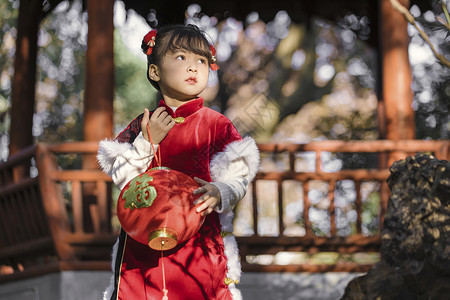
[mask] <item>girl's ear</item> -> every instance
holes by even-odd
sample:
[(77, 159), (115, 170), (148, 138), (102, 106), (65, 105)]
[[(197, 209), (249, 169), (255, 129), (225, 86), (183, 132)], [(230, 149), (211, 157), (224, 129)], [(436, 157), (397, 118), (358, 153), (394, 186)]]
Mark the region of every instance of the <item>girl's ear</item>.
[(148, 69), (148, 74), (150, 79), (156, 82), (160, 81), (159, 67), (154, 64), (151, 64)]

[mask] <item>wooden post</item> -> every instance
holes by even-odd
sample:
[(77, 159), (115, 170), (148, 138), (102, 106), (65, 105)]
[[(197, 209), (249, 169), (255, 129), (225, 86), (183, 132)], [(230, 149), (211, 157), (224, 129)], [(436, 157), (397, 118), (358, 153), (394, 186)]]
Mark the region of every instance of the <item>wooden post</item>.
[[(407, 32), (407, 22), (400, 13), (396, 11), (389, 0), (380, 0), (380, 17), (379, 19), (381, 39), (382, 79), (381, 87), (382, 89), (383, 105), (381, 106), (385, 111), (385, 116), (386, 138), (392, 140), (399, 140), (414, 139), (415, 135), (415, 130), (414, 113), (412, 107), (413, 94), (411, 88), (412, 79), (411, 68), (409, 63), (408, 50), (410, 39)], [(394, 152), (389, 158), (389, 165), (400, 157), (400, 154)], [(409, 0), (399, 0), (404, 7), (409, 7)]]
[[(107, 137), (111, 137), (113, 133), (113, 106), (114, 84), (114, 68), (113, 45), (113, 10), (114, 0), (98, 0), (94, 1), (87, 1), (88, 16), (88, 43), (86, 57), (86, 77), (84, 107), (84, 141), (99, 141)], [(97, 168), (96, 162), (94, 165), (88, 165), (92, 168)]]
[(36, 160), (39, 171), (39, 178), (40, 188), (43, 199), (43, 204), (55, 248), (61, 260), (75, 260), (75, 255), (73, 249), (66, 240), (67, 235), (71, 232), (67, 211), (63, 199), (61, 187), (54, 182), (52, 175), (57, 168), (56, 158), (53, 153), (50, 152), (45, 144), (38, 144), (36, 152)]
[[(113, 135), (113, 111), (114, 77), (113, 36), (114, 27), (113, 24), (113, 14), (114, 0), (97, 0), (95, 1), (87, 1), (88, 19), (88, 43), (86, 57), (86, 75), (84, 109), (84, 126), (83, 133), (85, 141), (99, 141)], [(83, 196), (85, 223), (85, 229), (89, 231), (93, 229), (91, 214), (95, 209), (97, 205), (97, 193), (95, 184), (85, 184), (83, 187), (84, 198)], [(86, 155), (83, 159), (83, 169), (98, 169), (98, 165), (96, 160), (95, 155)]]
[[(9, 151), (10, 156), (16, 153), (22, 149), (33, 144), (32, 130), (35, 101), (36, 63), (37, 51), (37, 41), (39, 26), (42, 15), (42, 2), (33, 0), (24, 0), (20, 2), (18, 20), (16, 46), (16, 51), (14, 65), (14, 73), (12, 85), (11, 108), (11, 121)], [(29, 166), (24, 166), (14, 170), (14, 180), (16, 181), (26, 176), (29, 171)]]

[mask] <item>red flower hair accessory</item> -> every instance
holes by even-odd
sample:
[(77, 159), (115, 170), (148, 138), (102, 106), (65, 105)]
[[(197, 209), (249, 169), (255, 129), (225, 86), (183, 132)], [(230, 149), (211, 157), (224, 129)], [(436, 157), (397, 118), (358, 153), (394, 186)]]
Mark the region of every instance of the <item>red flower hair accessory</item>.
[(216, 61), (216, 51), (213, 45), (211, 44), (210, 43), (210, 47), (211, 57), (212, 63), (210, 65), (211, 70), (215, 71), (219, 69), (220, 67), (215, 63)]
[(156, 33), (157, 33), (156, 29), (154, 29), (150, 31), (144, 36), (143, 43), (147, 46), (146, 48), (148, 49), (143, 49), (145, 54), (147, 55), (151, 55), (153, 50), (153, 48), (155, 45)]

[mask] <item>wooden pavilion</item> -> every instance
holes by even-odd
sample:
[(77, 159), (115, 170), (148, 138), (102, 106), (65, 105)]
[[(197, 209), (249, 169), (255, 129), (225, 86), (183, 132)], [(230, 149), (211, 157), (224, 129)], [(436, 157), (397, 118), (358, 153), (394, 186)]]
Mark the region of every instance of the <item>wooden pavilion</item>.
[[(378, 86), (380, 132), (383, 139), (375, 141), (324, 141), (305, 144), (259, 144), (261, 152), (286, 154), (289, 162), (287, 170), (276, 172), (260, 172), (253, 184), (252, 195), (254, 236), (238, 237), (244, 271), (269, 272), (326, 272), (331, 271), (366, 272), (371, 266), (352, 263), (329, 265), (261, 265), (248, 263), (246, 256), (261, 254), (275, 254), (281, 251), (302, 251), (307, 252), (332, 251), (343, 253), (379, 251), (380, 235), (367, 236), (362, 233), (362, 208), (361, 183), (368, 180), (380, 182), (380, 231), (389, 195), (385, 181), (389, 174), (387, 167), (392, 161), (420, 151), (432, 152), (440, 159), (450, 159), (449, 141), (414, 141), (414, 115), (412, 109), (411, 73), (408, 57), (409, 39), (404, 18), (392, 8), (389, 0), (365, 1), (327, 1), (267, 1), (263, 0), (233, 1), (202, 1), (193, 1), (200, 4), (205, 13), (223, 18), (230, 15), (242, 20), (249, 12), (257, 11), (263, 20), (268, 20), (280, 9), (286, 10), (294, 21), (300, 21), (312, 14), (335, 20), (349, 12), (365, 13), (374, 21), (371, 25), (372, 34), (368, 42), (378, 50), (380, 71)], [(32, 143), (31, 124), (23, 123), (32, 120), (33, 111), (26, 108), (34, 106), (35, 65), (37, 46), (37, 30), (43, 13), (42, 1), (22, 0), (20, 5), (15, 74), (13, 85), (10, 157), (0, 168), (0, 283), (67, 270), (110, 270), (110, 251), (117, 234), (113, 225), (114, 215), (111, 196), (111, 179), (99, 171), (94, 158), (99, 140), (113, 135), (113, 90), (114, 86), (113, 57), (113, 0), (85, 1), (89, 17), (88, 49), (86, 55), (86, 77), (84, 115), (84, 141), (52, 145)], [(347, 179), (355, 182), (356, 191), (357, 233), (350, 236), (337, 236), (333, 191), (338, 181)], [(303, 185), (303, 216), (306, 235), (298, 237), (284, 236), (282, 183), (288, 180), (300, 181)], [(278, 187), (278, 236), (267, 237), (258, 235), (258, 199), (255, 185), (261, 180), (275, 180)], [(318, 237), (312, 232), (309, 216), (308, 182), (319, 180), (329, 183), (330, 236)], [(344, 153), (357, 153), (361, 152), (383, 154), (386, 159), (379, 169), (344, 170), (332, 173), (322, 171), (321, 152)], [(166, 1), (124, 1), (127, 8), (131, 8), (144, 15), (153, 7), (164, 23), (183, 23), (185, 9), (191, 1), (179, 0), (168, 6)], [(81, 170), (63, 170), (58, 165), (58, 156), (67, 154), (83, 155), (84, 164)], [(315, 170), (311, 172), (297, 172), (295, 168), (296, 155), (302, 152), (313, 152), (315, 156)], [(38, 175), (29, 172), (30, 166), (37, 168)], [(409, 0), (403, 0), (402, 4), (409, 6)]]

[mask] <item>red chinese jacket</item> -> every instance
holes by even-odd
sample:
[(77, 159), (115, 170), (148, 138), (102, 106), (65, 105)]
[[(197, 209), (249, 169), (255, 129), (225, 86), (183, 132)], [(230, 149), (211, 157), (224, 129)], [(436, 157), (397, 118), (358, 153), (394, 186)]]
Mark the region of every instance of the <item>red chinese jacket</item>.
[[(259, 154), (252, 138), (243, 139), (230, 121), (223, 115), (211, 109), (204, 107), (202, 97), (188, 102), (177, 108), (175, 112), (162, 100), (158, 106), (165, 106), (167, 111), (178, 122), (158, 146), (161, 157), (161, 165), (207, 181), (223, 181), (217, 183), (223, 199), (222, 207), (207, 216), (199, 232), (187, 241), (164, 253), (164, 262), (166, 286), (170, 300), (183, 299), (241, 299), (240, 291), (235, 288), (241, 273), (236, 242), (232, 233), (232, 208), (244, 195), (248, 184), (255, 176), (259, 163)], [(161, 264), (161, 253), (150, 248), (134, 240), (122, 230), (113, 252), (113, 266), (114, 274), (110, 286), (104, 295), (104, 299), (136, 300), (149, 299), (161, 299), (163, 295), (163, 284)], [(141, 135), (141, 114), (113, 141), (105, 141), (100, 144), (98, 159), (103, 169), (109, 174), (113, 173), (115, 158), (125, 154)], [(149, 168), (157, 166), (155, 160), (151, 160)], [(228, 193), (224, 182), (228, 182)]]

